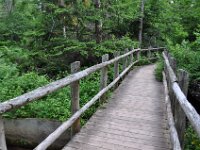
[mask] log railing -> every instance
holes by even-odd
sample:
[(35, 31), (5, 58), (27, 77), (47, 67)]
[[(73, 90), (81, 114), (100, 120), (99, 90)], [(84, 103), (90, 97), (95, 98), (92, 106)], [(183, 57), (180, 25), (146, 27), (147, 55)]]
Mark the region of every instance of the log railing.
[[(0, 113), (8, 112), (13, 109), (18, 108), (43, 97), (68, 85), (70, 85), (71, 89), (71, 104), (72, 116), (65, 122), (64, 122), (52, 133), (42, 142), (34, 150), (44, 150), (48, 148), (57, 138), (69, 128), (72, 127), (72, 135), (80, 131), (80, 116), (91, 106), (100, 98), (102, 102), (105, 99), (104, 94), (113, 87), (117, 87), (119, 80), (123, 78), (126, 73), (130, 70), (133, 65), (139, 62), (137, 59), (133, 62), (133, 54), (136, 53), (138, 59), (141, 52), (146, 51), (150, 54), (152, 52), (165, 49), (163, 48), (159, 48), (137, 49), (131, 48), (130, 51), (127, 48), (125, 54), (119, 56), (119, 52), (114, 53), (114, 58), (110, 60), (108, 54), (102, 56), (102, 63), (95, 65), (84, 70), (80, 72), (80, 63), (81, 62), (77, 61), (71, 64), (71, 72), (72, 74), (62, 79), (56, 81), (44, 86), (22, 95), (7, 101), (0, 103)], [(99, 70), (101, 70), (101, 76), (100, 91), (87, 103), (80, 109), (79, 102), (79, 81), (83, 78)], [(6, 150), (5, 137), (2, 119), (0, 117), (0, 149)], [(112, 82), (107, 86), (108, 74), (108, 66), (114, 63), (114, 78)], [(119, 61), (123, 59), (123, 70), (119, 75)], [(150, 55), (148, 57), (150, 60)]]
[(187, 72), (181, 69), (177, 71), (176, 62), (174, 58), (166, 51), (163, 52), (164, 64), (163, 81), (165, 89), (165, 99), (167, 110), (167, 114), (171, 140), (173, 148), (173, 150), (179, 150), (183, 149), (184, 145), (184, 136), (186, 128), (186, 117), (200, 138), (200, 117), (196, 110), (195, 109), (190, 103), (187, 99), (187, 95), (189, 79), (189, 76)]

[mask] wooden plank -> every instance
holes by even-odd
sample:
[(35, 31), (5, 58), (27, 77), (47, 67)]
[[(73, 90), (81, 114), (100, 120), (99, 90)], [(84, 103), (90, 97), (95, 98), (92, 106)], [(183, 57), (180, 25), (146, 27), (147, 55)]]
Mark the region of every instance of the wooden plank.
[(164, 148), (168, 148), (168, 143), (167, 143), (163, 141), (164, 142), (159, 142), (152, 140), (151, 142), (144, 140), (136, 138), (132, 138), (119, 135), (114, 135), (109, 133), (95, 132), (81, 132), (80, 135), (84, 137), (90, 136), (88, 137), (93, 138), (103, 138), (109, 140), (113, 140), (111, 139), (123, 142), (131, 142), (131, 144), (134, 140), (135, 143), (147, 145), (152, 146)]
[[(76, 81), (74, 82), (70, 85), (71, 89), (71, 108), (72, 114), (76, 113), (80, 108), (79, 100), (80, 100), (79, 94), (80, 92), (80, 88), (79, 81)], [(71, 134), (72, 136), (79, 132), (81, 127), (80, 122), (80, 118), (78, 118), (73, 124), (71, 130)], [(80, 61), (77, 61), (71, 64), (71, 73), (73, 74), (79, 71), (80, 71)]]
[(105, 144), (107, 144), (106, 148), (108, 146), (115, 148), (114, 147), (117, 149), (116, 147), (119, 146), (124, 147), (126, 149), (125, 147), (134, 149), (145, 150), (143, 149), (148, 150), (168, 150), (167, 148), (163, 148), (162, 145), (158, 146), (154, 146), (148, 145), (137, 143), (133, 141), (132, 142), (128, 141), (123, 141), (112, 139), (108, 139), (100, 137), (91, 137), (87, 135), (88, 136), (84, 136), (81, 135), (77, 136), (71, 141), (77, 141), (86, 142), (95, 143), (102, 146)]
[(71, 117), (65, 122), (60, 126), (52, 133), (42, 142), (33, 150), (43, 150), (49, 147), (56, 139), (72, 125), (77, 118), (78, 118), (90, 107), (104, 94), (114, 86), (120, 79), (121, 78), (126, 74), (135, 63), (137, 63), (137, 61), (127, 67), (117, 78), (106, 87), (103, 89), (96, 95), (93, 98)]
[[(162, 85), (157, 83), (154, 78), (153, 67), (148, 66), (143, 69), (138, 69), (136, 73), (132, 74), (132, 71), (118, 88), (112, 97), (105, 106), (104, 106), (93, 115), (87, 123), (81, 130), (67, 145), (73, 146), (77, 142), (81, 143), (81, 146), (87, 144), (108, 149), (120, 149), (125, 150), (134, 149), (145, 150), (143, 149), (153, 150), (170, 149), (169, 134), (167, 127), (167, 122), (164, 116), (164, 94), (160, 90), (162, 87)], [(145, 83), (147, 79), (153, 81), (149, 84), (156, 84), (155, 88), (150, 88), (144, 84), (139, 84), (143, 87), (138, 90), (133, 90), (137, 82)], [(148, 91), (149, 93), (156, 92), (155, 97), (139, 97), (144, 91)], [(150, 111), (145, 112), (146, 108)], [(140, 79), (144, 79), (143, 81)]]
[(103, 130), (103, 129), (96, 130), (92, 130), (85, 128), (83, 128), (81, 133), (87, 133), (88, 135), (92, 134), (97, 135), (95, 134), (99, 135), (103, 135), (101, 136), (108, 135), (112, 135), (114, 139), (115, 138), (119, 138), (117, 137), (124, 138), (124, 140), (130, 140), (128, 141), (138, 140), (136, 139), (143, 141), (149, 142), (150, 144), (153, 143), (160, 143), (165, 144), (163, 145), (170, 144), (166, 142), (166, 138), (162, 138), (158, 137), (149, 136), (138, 134), (133, 134), (129, 132), (127, 132), (111, 129), (107, 129)]

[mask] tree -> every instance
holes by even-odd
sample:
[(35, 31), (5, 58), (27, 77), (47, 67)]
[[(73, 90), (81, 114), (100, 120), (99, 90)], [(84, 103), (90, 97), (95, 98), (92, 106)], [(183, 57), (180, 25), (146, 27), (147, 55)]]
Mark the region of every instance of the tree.
[(142, 45), (142, 40), (143, 28), (143, 24), (144, 10), (144, 0), (141, 0), (141, 7), (140, 5), (141, 9), (140, 7), (141, 11), (140, 18), (139, 17), (140, 22), (139, 27), (139, 39), (138, 37), (139, 41), (139, 46), (141, 49)]
[[(95, 27), (96, 41), (97, 44), (101, 43), (102, 39), (102, 21), (100, 16), (98, 16), (98, 17), (95, 21)], [(96, 7), (97, 12), (100, 12), (101, 5), (101, 1), (99, 0), (94, 0), (95, 4), (95, 9)]]

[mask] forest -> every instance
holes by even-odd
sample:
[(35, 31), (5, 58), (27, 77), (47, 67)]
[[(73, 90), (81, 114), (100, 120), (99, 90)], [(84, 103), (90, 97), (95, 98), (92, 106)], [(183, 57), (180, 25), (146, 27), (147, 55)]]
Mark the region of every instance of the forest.
[[(141, 48), (154, 47), (166, 47), (177, 60), (177, 66), (188, 71), (190, 75), (189, 98), (196, 109), (200, 113), (200, 0), (0, 0), (0, 101), (2, 102), (23, 94), (27, 92), (62, 78), (70, 74), (70, 63), (81, 60), (81, 70), (100, 62), (102, 54), (109, 54), (112, 56), (113, 52), (118, 51), (123, 53), (126, 48), (137, 47)], [(36, 101), (21, 108), (1, 115), (6, 118), (45, 118), (63, 121), (70, 117), (70, 89), (67, 87), (45, 97), (41, 101)], [(95, 73), (81, 81), (81, 106), (89, 100), (96, 94), (99, 89), (99, 73)], [(187, 138), (185, 145), (185, 150), (200, 150), (200, 140), (190, 127), (185, 134)], [(163, 59), (159, 57), (155, 74), (158, 80), (162, 81)], [(97, 108), (98, 104), (84, 114), (82, 124), (84, 124)], [(114, 73), (110, 71), (111, 76)]]

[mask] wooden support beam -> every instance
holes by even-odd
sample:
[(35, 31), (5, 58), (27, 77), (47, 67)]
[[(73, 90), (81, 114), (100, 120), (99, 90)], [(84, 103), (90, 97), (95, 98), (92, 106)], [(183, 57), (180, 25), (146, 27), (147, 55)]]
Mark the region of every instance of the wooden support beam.
[[(119, 61), (116, 61), (114, 64), (114, 79), (116, 79), (119, 75)], [(120, 54), (120, 52), (116, 51), (118, 52), (114, 52), (114, 56), (115, 58), (119, 56)], [(118, 86), (118, 83), (116, 83), (114, 87), (115, 90)]]
[[(180, 143), (182, 148), (184, 148), (184, 137), (186, 126), (186, 116), (178, 101), (176, 101), (175, 106), (176, 110), (175, 108), (175, 123), (179, 138)], [(178, 72), (178, 82), (180, 87), (182, 91), (185, 95), (187, 97), (189, 81), (189, 74), (185, 71), (181, 69)]]
[(136, 52), (136, 57), (139, 62), (140, 59), (140, 52), (141, 48), (140, 50)]
[(181, 150), (180, 142), (179, 140), (177, 131), (175, 127), (174, 118), (172, 113), (171, 104), (170, 100), (169, 95), (168, 87), (166, 79), (167, 79), (166, 76), (166, 75), (163, 71), (163, 81), (165, 96), (165, 103), (166, 107), (167, 119), (169, 127), (170, 135), (170, 137), (172, 145), (172, 149), (175, 150)]
[[(130, 63), (129, 63), (130, 65), (133, 61), (133, 52), (130, 56)], [(133, 46), (130, 50), (130, 51), (134, 50), (134, 48)]]
[(187, 98), (183, 92), (181, 90), (180, 86), (178, 85), (176, 76), (173, 70), (169, 64), (169, 61), (165, 53), (163, 53), (163, 57), (165, 62), (166, 68), (166, 69), (168, 72), (171, 83), (171, 85), (172, 89), (175, 94), (176, 98), (178, 101), (180, 105), (187, 117), (196, 132), (197, 132), (199, 138), (200, 136), (200, 117), (196, 110), (195, 109), (187, 99)]
[[(124, 58), (123, 61), (123, 70), (125, 70), (127, 66), (128, 60), (128, 56)], [(129, 52), (129, 50), (127, 49), (125, 49), (125, 54)]]
[[(71, 108), (72, 114), (76, 113), (80, 108), (79, 100), (81, 99), (79, 98), (80, 92), (80, 88), (79, 81), (74, 81), (76, 82), (71, 83), (70, 88), (71, 86)], [(79, 126), (81, 126), (80, 123), (80, 118), (78, 118), (74, 123), (72, 126), (71, 131), (71, 136), (72, 136), (79, 132), (81, 127)], [(71, 72), (72, 74), (76, 73), (80, 71), (80, 61), (77, 61), (71, 64)]]
[[(108, 66), (104, 67), (101, 69), (101, 77), (100, 86), (100, 90), (104, 89), (107, 85), (108, 79)], [(110, 55), (106, 54), (102, 56), (102, 62), (105, 62), (109, 60), (109, 56)], [(106, 95), (105, 94), (101, 97), (100, 101), (103, 102), (106, 100)]]
[(150, 59), (151, 57), (151, 47), (149, 47), (148, 50), (147, 54), (147, 58)]
[(5, 135), (4, 122), (1, 116), (0, 117), (0, 150), (7, 150), (6, 142)]

